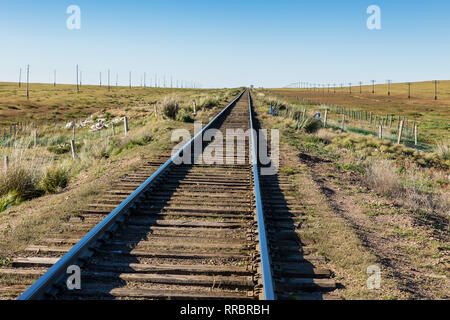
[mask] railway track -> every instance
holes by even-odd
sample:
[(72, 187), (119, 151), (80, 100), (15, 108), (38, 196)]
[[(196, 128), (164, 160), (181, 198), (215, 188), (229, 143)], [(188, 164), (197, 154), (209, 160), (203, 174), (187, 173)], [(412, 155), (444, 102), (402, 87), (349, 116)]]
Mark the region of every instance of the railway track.
[[(73, 233), (68, 236), (46, 239), (46, 243), (28, 248), (32, 257), (16, 258), (12, 264), (22, 269), (3, 269), (3, 274), (10, 272), (34, 279), (40, 276), (18, 299), (206, 299), (322, 299), (327, 297), (325, 293), (336, 288), (330, 270), (316, 268), (313, 262), (323, 260), (311, 254), (295, 233), (295, 223), (302, 215), (293, 209), (283, 189), (290, 184), (276, 176), (259, 176), (257, 164), (252, 164), (249, 158), (250, 151), (256, 154), (256, 142), (245, 142), (245, 164), (225, 164), (221, 165), (191, 164), (175, 165), (172, 158), (164, 162), (164, 156), (148, 163), (134, 173), (126, 176), (98, 203), (91, 205), (69, 224), (79, 224), (78, 235), (84, 236), (81, 240)], [(251, 96), (246, 90), (203, 129), (217, 129), (225, 136), (226, 129), (250, 129), (256, 121), (251, 114)], [(67, 290), (67, 268), (73, 264), (81, 267), (81, 290)], [(214, 141), (202, 144), (203, 156), (207, 159), (212, 156), (209, 149), (215, 145)], [(195, 137), (180, 151), (180, 155), (196, 141)], [(256, 134), (249, 139), (256, 141)]]

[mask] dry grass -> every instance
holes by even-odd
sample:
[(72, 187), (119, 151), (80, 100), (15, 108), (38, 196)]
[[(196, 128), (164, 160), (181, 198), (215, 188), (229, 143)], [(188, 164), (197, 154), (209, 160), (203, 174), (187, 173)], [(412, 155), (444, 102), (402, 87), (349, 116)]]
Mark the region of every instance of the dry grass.
[(176, 96), (169, 96), (171, 97), (167, 97), (161, 102), (160, 107), (164, 116), (170, 119), (175, 120), (177, 116), (179, 109), (179, 101)]
[(396, 172), (395, 168), (390, 161), (386, 160), (373, 160), (368, 166), (366, 174), (366, 180), (370, 188), (377, 191), (378, 193), (392, 197), (398, 197), (403, 193), (403, 189), (398, 176)]
[(421, 172), (418, 168), (413, 166), (407, 171), (403, 172), (399, 172), (398, 167), (389, 160), (379, 159), (375, 159), (368, 163), (365, 177), (365, 181), (370, 188), (382, 195), (390, 197), (412, 209), (433, 214), (448, 214), (450, 211), (449, 192), (445, 190), (438, 192), (433, 189), (431, 179), (425, 174)]
[(436, 150), (437, 155), (443, 160), (450, 160), (450, 145), (449, 143), (444, 141), (440, 141), (437, 145), (435, 150)]

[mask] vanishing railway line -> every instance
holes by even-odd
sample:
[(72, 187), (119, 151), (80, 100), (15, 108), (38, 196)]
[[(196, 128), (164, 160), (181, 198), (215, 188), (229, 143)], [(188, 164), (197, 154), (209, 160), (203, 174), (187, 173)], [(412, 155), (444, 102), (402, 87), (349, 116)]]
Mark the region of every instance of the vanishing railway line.
[[(277, 176), (259, 176), (259, 166), (249, 159), (250, 149), (255, 159), (257, 135), (253, 134), (245, 146), (245, 164), (189, 164), (175, 165), (172, 158), (163, 163), (164, 157), (148, 163), (135, 173), (126, 176), (98, 203), (91, 205), (69, 224), (79, 224), (78, 232), (45, 240), (45, 245), (30, 246), (27, 250), (35, 255), (14, 259), (13, 264), (17, 269), (0, 269), (0, 274), (11, 273), (34, 277), (42, 275), (19, 299), (256, 299), (284, 299), (293, 298), (316, 299), (327, 298), (324, 293), (335, 288), (330, 271), (315, 267), (314, 262), (322, 259), (309, 253), (310, 249), (301, 242), (295, 230), (295, 225), (301, 218), (302, 213), (296, 210), (296, 204), (284, 194), (290, 183)], [(251, 129), (254, 123), (250, 93), (245, 91), (202, 130), (216, 128), (225, 136), (226, 129)], [(73, 264), (81, 267), (81, 290), (67, 290), (67, 268)], [(180, 156), (202, 136), (201, 132), (179, 151)], [(215, 143), (214, 139), (209, 143), (203, 142), (204, 157), (208, 157), (207, 149)], [(43, 268), (52, 266), (45, 274)]]

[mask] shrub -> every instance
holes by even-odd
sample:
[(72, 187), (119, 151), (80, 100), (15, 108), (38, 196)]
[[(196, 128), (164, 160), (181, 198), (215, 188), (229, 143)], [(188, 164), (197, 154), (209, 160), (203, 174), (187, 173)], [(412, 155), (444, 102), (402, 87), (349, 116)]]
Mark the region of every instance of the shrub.
[(193, 123), (195, 121), (193, 117), (187, 112), (184, 112), (179, 115), (179, 121), (185, 122), (188, 123)]
[(31, 168), (23, 166), (20, 162), (18, 164), (10, 166), (7, 171), (0, 174), (0, 196), (5, 196), (12, 192), (16, 192), (18, 196), (25, 199), (33, 197), (36, 192), (37, 179), (36, 175)]
[(201, 100), (199, 105), (200, 109), (210, 109), (215, 107), (219, 104), (219, 100), (218, 98), (208, 97)]
[(179, 103), (175, 97), (170, 97), (164, 99), (161, 104), (162, 104), (162, 112), (164, 116), (170, 119), (175, 120), (178, 113), (179, 107)]
[(99, 160), (102, 159), (107, 159), (110, 157), (111, 149), (110, 145), (109, 140), (105, 140), (98, 143), (93, 144), (90, 149), (91, 156), (95, 159)]
[(12, 191), (2, 197), (0, 197), (0, 212), (1, 212), (7, 209), (11, 206), (18, 205), (22, 200), (22, 199), (17, 192), (18, 191)]
[(64, 167), (60, 166), (49, 166), (46, 171), (41, 182), (41, 186), (42, 190), (48, 193), (52, 194), (57, 192), (61, 189), (66, 188), (69, 182), (70, 178), (70, 173), (68, 169)]
[(314, 133), (321, 129), (323, 125), (321, 121), (317, 119), (311, 118), (305, 118), (307, 119), (302, 119), (297, 121), (295, 125), (295, 129), (298, 130), (302, 130), (306, 132), (307, 133)]
[(449, 144), (442, 141), (438, 143), (435, 149), (436, 153), (440, 159), (445, 160), (443, 161), (450, 160), (450, 146)]
[(399, 178), (396, 172), (395, 166), (393, 166), (391, 161), (385, 160), (374, 160), (368, 164), (366, 175), (366, 181), (371, 188), (375, 190), (379, 193), (388, 196), (392, 197), (399, 196), (402, 192), (402, 186)]

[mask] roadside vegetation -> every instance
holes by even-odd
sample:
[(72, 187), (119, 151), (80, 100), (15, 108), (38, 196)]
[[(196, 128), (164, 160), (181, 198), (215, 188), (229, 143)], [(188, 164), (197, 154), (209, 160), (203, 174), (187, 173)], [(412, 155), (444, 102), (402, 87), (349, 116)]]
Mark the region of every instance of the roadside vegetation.
[[(300, 230), (301, 238), (313, 241), (320, 252), (329, 259), (330, 266), (336, 273), (336, 278), (344, 287), (338, 291), (342, 297), (352, 299), (448, 299), (448, 270), (450, 222), (450, 163), (448, 159), (449, 135), (441, 135), (439, 142), (427, 152), (369, 134), (345, 131), (332, 127), (324, 128), (324, 122), (316, 119), (318, 123), (308, 128), (301, 124), (315, 121), (313, 115), (322, 110), (320, 105), (288, 101), (278, 96), (268, 95), (267, 91), (255, 90), (254, 94), (258, 115), (265, 129), (275, 128), (280, 130), (281, 145), (284, 161), (289, 158), (289, 165), (281, 167), (280, 174), (286, 174), (299, 185), (294, 196), (300, 197), (309, 211), (305, 213), (308, 223), (303, 224)], [(367, 290), (365, 282), (367, 278), (366, 269), (371, 264), (382, 265), (383, 287), (379, 292)], [(269, 115), (270, 104), (278, 109), (278, 116)]]
[[(25, 127), (22, 123), (22, 130), (16, 125), (16, 136), (8, 134), (10, 129), (0, 130), (0, 157), (2, 161), (0, 169), (0, 212), (25, 201), (47, 194), (54, 194), (60, 192), (77, 181), (78, 177), (102, 161), (119, 157), (128, 151), (159, 141), (158, 133), (155, 128), (159, 123), (172, 122), (176, 126), (177, 122), (189, 123), (205, 117), (213, 108), (224, 104), (236, 96), (240, 90), (198, 90), (136, 89), (138, 100), (131, 98), (127, 89), (117, 89), (113, 94), (118, 96), (119, 102), (110, 107), (103, 105), (104, 108), (76, 121), (70, 116), (65, 122), (49, 121), (40, 122), (35, 119), (46, 118), (45, 112), (48, 106), (44, 105), (44, 100), (53, 105), (55, 99), (61, 99), (62, 92), (68, 95), (66, 87), (54, 89), (42, 84), (42, 90), (35, 93), (45, 94), (45, 98), (37, 98), (40, 107), (36, 114), (30, 113), (32, 119), (37, 121)], [(99, 100), (99, 87), (84, 87), (77, 100), (71, 97), (65, 102)], [(0, 88), (0, 104), (11, 103), (10, 97), (3, 103), (1, 96), (9, 86), (4, 84)], [(127, 116), (129, 123), (129, 132), (125, 135), (123, 118)], [(75, 137), (75, 160), (72, 153), (71, 141)], [(5, 115), (0, 108), (2, 121), (8, 118), (9, 111)], [(3, 161), (7, 155), (9, 164), (7, 169)], [(130, 98), (129, 105), (122, 102), (125, 98)], [(26, 119), (19, 119), (20, 113), (15, 116), (24, 123)], [(77, 126), (73, 137), (73, 126)], [(83, 121), (88, 124), (79, 127)], [(68, 115), (62, 112), (63, 119)], [(104, 93), (107, 97), (111, 93)], [(51, 97), (51, 93), (58, 97)]]
[[(321, 105), (329, 107), (339, 106), (348, 110), (373, 112), (373, 116), (384, 117), (388, 115), (400, 116), (408, 119), (409, 123), (417, 122), (419, 130), (419, 146), (423, 148), (432, 147), (439, 143), (443, 136), (448, 135), (450, 130), (450, 114), (449, 110), (450, 100), (450, 81), (439, 81), (437, 88), (438, 97), (435, 101), (435, 87), (434, 82), (423, 82), (411, 83), (411, 99), (408, 99), (408, 83), (395, 83), (390, 85), (390, 91), (387, 84), (365, 86), (361, 87), (361, 94), (359, 85), (353, 87), (350, 94), (349, 87), (336, 87), (336, 94), (333, 87), (318, 90), (294, 89), (275, 89), (270, 93), (278, 98), (285, 98), (292, 103), (301, 103), (306, 105), (317, 106)], [(372, 131), (374, 130), (353, 121), (355, 128)], [(330, 120), (334, 119), (334, 115), (330, 113)], [(341, 116), (337, 116), (335, 120), (339, 121)], [(375, 135), (377, 131), (378, 127), (375, 127)], [(375, 93), (371, 93), (374, 88)]]

